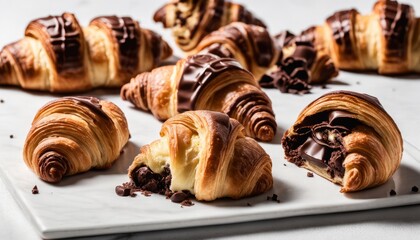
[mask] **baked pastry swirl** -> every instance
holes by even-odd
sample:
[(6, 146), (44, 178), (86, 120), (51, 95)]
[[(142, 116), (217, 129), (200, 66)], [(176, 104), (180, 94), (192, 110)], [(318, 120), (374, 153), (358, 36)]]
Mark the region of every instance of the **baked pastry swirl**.
[(118, 87), (129, 81), (131, 77), (141, 72), (148, 71), (157, 66), (161, 61), (172, 54), (172, 50), (166, 42), (156, 33), (147, 29), (140, 28), (138, 22), (129, 17), (107, 16), (101, 16), (92, 20), (88, 27), (82, 29), (76, 17), (70, 13), (65, 13), (59, 16), (50, 16), (33, 20), (28, 25), (25, 31), (25, 38), (7, 45), (0, 51), (0, 85), (16, 85), (25, 89), (55, 92), (76, 92), (85, 91), (98, 87)]
[(209, 110), (223, 112), (234, 118), (244, 125), (246, 135), (264, 141), (271, 141), (275, 134), (277, 126), (270, 99), (260, 88), (251, 73), (243, 68), (235, 59), (227, 58), (220, 58), (211, 54), (201, 54), (187, 57), (178, 61), (176, 65), (166, 66), (154, 69), (153, 71), (140, 74), (121, 88), (121, 99), (132, 102), (136, 107), (145, 111), (150, 111), (158, 120), (165, 120), (179, 113), (190, 110)]
[(273, 183), (271, 159), (261, 146), (253, 139), (245, 136), (243, 132), (243, 126), (237, 121), (222, 113), (210, 111), (188, 111), (168, 119), (163, 125), (160, 134), (162, 138), (142, 147), (129, 168), (128, 175), (139, 189), (163, 193), (162, 188), (174, 192), (188, 192), (194, 195), (197, 200), (209, 201), (225, 197), (236, 199), (263, 193), (272, 188)]
[(376, 98), (369, 95), (348, 91), (336, 91), (325, 94), (308, 105), (299, 115), (292, 127), (285, 132), (282, 141), (286, 159), (301, 167), (308, 169), (333, 182), (342, 186), (341, 192), (351, 192), (373, 187), (385, 183), (395, 172), (401, 161), (403, 149), (403, 142), (399, 129), (393, 120), (387, 113)]
[(371, 70), (377, 70), (379, 74), (401, 74), (411, 72), (420, 72), (420, 58), (416, 57), (420, 48), (420, 25), (417, 18), (415, 17), (413, 8), (409, 5), (404, 4), (389, 0), (379, 0), (374, 4), (372, 12), (367, 15), (362, 15), (355, 9), (339, 11), (327, 18), (326, 22), (322, 25), (309, 28), (301, 34), (301, 38), (313, 42), (316, 48), (329, 54), (338, 68), (346, 70), (362, 71)]
[(260, 26), (248, 24), (240, 22), (233, 22), (212, 32), (203, 38), (195, 49), (195, 52), (202, 53), (211, 53), (223, 57), (235, 58), (243, 66), (253, 74), (256, 80), (260, 80), (263, 74), (274, 65), (279, 57), (280, 52), (274, 40), (266, 29)]
[(117, 160), (124, 145), (128, 142), (129, 134), (127, 123), (124, 113), (113, 103), (92, 97), (65, 97), (54, 100), (43, 106), (37, 113), (32, 123), (32, 126), (26, 138), (23, 150), (23, 157), (26, 164), (30, 169), (44, 181), (55, 183), (61, 181), (64, 176), (71, 175), (87, 171), (93, 168), (100, 169), (108, 168)]
[(257, 18), (243, 6), (226, 0), (188, 0), (184, 1), (178, 0), (172, 0), (155, 12), (154, 19), (157, 22), (161, 22), (165, 28), (171, 28), (176, 43), (183, 51), (187, 52), (191, 51), (196, 47), (203, 37), (221, 27), (233, 22), (241, 22), (266, 27), (261, 20)]

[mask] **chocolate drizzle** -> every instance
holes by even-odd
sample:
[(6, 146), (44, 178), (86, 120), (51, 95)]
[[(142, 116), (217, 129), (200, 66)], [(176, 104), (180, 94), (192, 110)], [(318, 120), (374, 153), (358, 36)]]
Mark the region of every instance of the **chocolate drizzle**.
[(187, 58), (184, 65), (184, 70), (179, 82), (177, 95), (178, 101), (178, 112), (182, 112), (195, 109), (195, 104), (201, 92), (209, 82), (222, 72), (233, 69), (240, 69), (246, 71), (242, 67), (236, 60), (228, 58), (219, 58), (216, 56), (207, 54), (205, 55), (194, 55)]
[[(60, 16), (51, 16), (34, 20), (28, 26), (25, 32), (25, 35), (40, 40), (45, 49), (49, 49), (52, 51), (46, 51), (55, 64), (56, 69), (59, 74), (71, 73), (72, 74), (83, 71), (84, 61), (84, 51), (82, 41), (84, 41), (81, 28), (73, 14), (65, 13)], [(43, 37), (47, 37), (46, 41), (41, 39)]]
[(356, 57), (352, 44), (351, 36), (353, 29), (353, 22), (354, 24), (356, 14), (358, 14), (357, 10), (353, 9), (345, 10), (336, 12), (332, 16), (328, 17), (326, 21), (329, 25), (332, 31), (333, 37), (336, 43), (340, 47), (340, 51), (348, 56), (352, 56)]
[(386, 57), (391, 58), (403, 59), (407, 57), (407, 48), (408, 34), (410, 22), (410, 18), (412, 15), (412, 10), (411, 6), (404, 4), (400, 4), (396, 1), (385, 1), (381, 9), (380, 20), (380, 24), (383, 30), (383, 33), (386, 39)]
[(104, 112), (101, 105), (100, 106), (100, 101), (98, 98), (85, 96), (76, 96), (72, 97), (65, 97), (66, 99), (70, 99), (89, 108), (91, 111), (97, 114), (105, 119), (112, 121), (110, 117)]
[(118, 45), (120, 67), (129, 72), (133, 73), (137, 70), (139, 63), (140, 35), (140, 29), (136, 23), (133, 19), (129, 17), (107, 16), (102, 16), (96, 18), (91, 21), (91, 23), (101, 23), (108, 28), (112, 30), (112, 35), (115, 39), (115, 41)]

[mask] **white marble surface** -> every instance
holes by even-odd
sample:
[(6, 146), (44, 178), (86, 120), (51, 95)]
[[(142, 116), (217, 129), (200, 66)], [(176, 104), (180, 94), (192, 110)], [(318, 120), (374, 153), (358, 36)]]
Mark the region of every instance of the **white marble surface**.
[[(390, 182), (379, 188), (351, 196), (338, 195), (338, 188), (317, 177), (310, 179), (306, 178), (306, 172), (291, 165), (284, 167), (279, 142), (263, 145), (273, 158), (276, 182), (273, 192), (279, 193), (282, 204), (264, 202), (266, 195), (240, 201), (219, 201), (213, 204), (198, 204), (194, 207), (181, 209), (158, 196), (130, 198), (120, 198), (114, 194), (113, 187), (126, 180), (125, 170), (130, 158), (135, 155), (138, 147), (156, 138), (160, 124), (149, 115), (136, 111), (118, 98), (118, 93), (114, 91), (95, 91), (91, 93), (114, 101), (126, 112), (133, 137), (124, 154), (123, 159), (110, 170), (103, 172), (93, 172), (66, 179), (59, 187), (46, 184), (37, 179), (21, 162), (20, 152), (31, 120), (36, 110), (48, 100), (57, 97), (46, 94), (31, 93), (9, 88), (0, 90), (0, 97), (6, 101), (0, 105), (0, 135), (2, 181), (0, 185), (0, 239), (37, 239), (39, 230), (49, 237), (85, 235), (95, 225), (101, 225), (97, 233), (128, 232), (180, 226), (193, 226), (203, 221), (211, 224), (242, 221), (244, 216), (248, 219), (257, 219), (381, 207), (420, 202), (419, 195), (410, 194), (408, 188), (415, 184), (420, 185), (419, 163), (406, 154), (402, 167)], [(420, 206), (415, 206), (347, 213), (288, 218), (248, 223), (148, 232), (144, 233), (112, 235), (108, 238), (207, 238), (276, 238), (280, 236), (287, 238), (301, 239), (309, 237), (323, 239), (337, 235), (344, 239), (380, 237), (384, 239), (396, 238), (413, 239), (420, 234)], [(416, 156), (420, 142), (416, 137), (419, 132), (420, 113), (419, 104), (420, 78), (415, 76), (388, 78), (371, 74), (360, 74), (341, 72), (337, 80), (326, 89), (314, 88), (313, 94), (302, 97), (282, 94), (276, 91), (267, 91), (274, 103), (279, 127), (278, 137), (289, 126), (303, 106), (321, 94), (333, 89), (347, 89), (361, 91), (377, 96), (398, 124), (406, 141), (410, 143), (405, 146), (409, 153)], [(6, 10), (0, 17), (0, 46), (20, 38), (28, 21), (37, 17), (69, 11), (76, 13), (83, 25), (92, 18), (100, 14), (112, 14), (136, 16), (143, 26), (157, 30), (171, 43), (170, 33), (151, 21), (151, 14), (165, 1), (65, 1), (0, 1)], [(273, 33), (285, 29), (299, 31), (311, 24), (320, 22), (335, 10), (355, 6), (362, 12), (368, 12), (373, 1), (354, 1), (350, 4), (343, 1), (288, 1), (242, 1), (265, 20)], [(35, 196), (29, 193), (34, 184), (39, 185), (41, 194)], [(390, 188), (397, 188), (398, 196), (391, 198), (387, 197)], [(160, 213), (156, 219), (151, 219), (151, 211)], [(406, 1), (411, 3), (420, 10), (420, 2)], [(162, 216), (171, 222), (162, 225)], [(141, 228), (146, 223), (158, 224)], [(252, 203), (252, 208), (244, 207), (248, 202)], [(136, 210), (147, 209), (142, 215)], [(8, 138), (10, 134), (14, 135), (13, 139)], [(182, 221), (185, 217), (190, 220)], [(122, 225), (115, 224), (116, 220)], [(17, 180), (12, 183), (8, 180)]]

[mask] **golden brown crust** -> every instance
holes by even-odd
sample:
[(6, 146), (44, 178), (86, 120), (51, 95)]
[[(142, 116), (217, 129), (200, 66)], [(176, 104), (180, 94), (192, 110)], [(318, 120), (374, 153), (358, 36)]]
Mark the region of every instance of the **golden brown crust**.
[(195, 55), (179, 60), (175, 66), (167, 66), (155, 69), (149, 73), (143, 73), (131, 80), (131, 82), (122, 87), (121, 96), (124, 100), (130, 100), (136, 107), (146, 111), (151, 111), (158, 119), (163, 120), (185, 111), (192, 110), (209, 110), (223, 112), (236, 119), (244, 125), (246, 135), (263, 141), (271, 141), (274, 137), (277, 126), (270, 99), (260, 88), (251, 73), (241, 67), (239, 63), (233, 59), (223, 58), (208, 54)]
[(82, 29), (74, 15), (70, 13), (65, 13), (59, 16), (49, 16), (31, 21), (25, 31), (25, 38), (4, 47), (0, 54), (0, 85), (16, 85), (26, 89), (56, 92), (76, 92), (85, 91), (98, 87), (118, 87), (129, 81), (131, 77), (141, 72), (148, 71), (155, 67), (165, 58), (172, 54), (172, 50), (160, 36), (149, 30), (140, 28), (138, 22), (129, 17), (103, 16), (94, 19), (87, 28)]
[[(376, 186), (384, 183), (391, 177), (398, 167), (402, 158), (403, 146), (402, 138), (399, 129), (393, 120), (382, 107), (377, 100), (367, 95), (344, 91), (337, 91), (325, 95), (319, 98), (310, 104), (299, 114), (298, 118), (292, 127), (285, 132), (282, 141), (286, 156), (290, 160), (295, 161), (297, 160), (302, 167), (307, 168), (335, 183), (342, 185), (341, 192), (348, 192), (356, 191)], [(299, 154), (293, 153), (293, 149), (300, 149), (296, 144), (296, 139), (301, 133), (302, 126), (308, 123), (309, 119), (317, 114), (332, 111), (345, 111), (347, 116), (357, 120), (357, 124), (351, 128), (350, 133), (345, 134), (341, 139), (345, 154), (345, 158), (341, 165), (344, 169), (344, 176), (330, 175), (324, 167), (320, 167), (310, 161), (305, 161), (299, 162), (303, 157)]]
[(128, 142), (129, 134), (126, 118), (120, 109), (113, 103), (97, 99), (93, 97), (65, 97), (49, 102), (39, 110), (34, 118), (31, 128), (26, 138), (23, 153), (24, 160), (28, 167), (32, 170), (43, 180), (49, 182), (59, 182), (65, 176), (87, 171), (92, 168), (108, 168), (118, 159), (121, 149)]
[(193, 52), (200, 53), (211, 53), (223, 57), (232, 57), (238, 60), (238, 62), (253, 74), (256, 80), (259, 80), (265, 72), (273, 66), (279, 57), (279, 50), (276, 45), (274, 40), (266, 29), (260, 26), (247, 24), (240, 22), (235, 22), (229, 24), (214, 31), (203, 38)]
[(419, 43), (419, 38), (415, 34), (418, 30), (417, 18), (415, 18), (414, 11), (411, 6), (394, 1), (386, 0), (378, 0), (375, 4), (371, 13), (366, 15), (361, 15), (358, 11), (354, 9), (339, 11), (330, 16), (323, 25), (318, 26), (302, 33), (312, 39), (317, 48), (321, 51), (326, 51), (332, 58), (334, 62), (340, 69), (358, 71), (376, 70), (381, 74), (402, 74), (412, 72), (420, 72), (416, 56)]
[(207, 111), (189, 111), (170, 118), (163, 124), (161, 132), (161, 139), (157, 140), (149, 145), (142, 147), (141, 152), (135, 159), (129, 169), (129, 176), (132, 177), (133, 171), (140, 166), (147, 166), (159, 174), (165, 165), (169, 165), (172, 177), (170, 189), (174, 191), (189, 190), (198, 200), (211, 201), (219, 198), (228, 197), (236, 199), (263, 193), (271, 189), (273, 182), (271, 168), (272, 163), (270, 158), (256, 141), (243, 135), (243, 127), (235, 120), (222, 113)]

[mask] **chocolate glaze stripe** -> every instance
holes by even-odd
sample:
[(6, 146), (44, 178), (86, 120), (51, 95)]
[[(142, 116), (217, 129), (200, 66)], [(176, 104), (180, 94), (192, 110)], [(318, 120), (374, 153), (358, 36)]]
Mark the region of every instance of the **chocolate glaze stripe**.
[(81, 104), (84, 106), (88, 107), (91, 111), (97, 114), (107, 120), (112, 121), (112, 120), (103, 110), (101, 104), (100, 106), (100, 101), (98, 98), (85, 96), (76, 96), (72, 97), (64, 97), (64, 99), (69, 99)]
[(356, 58), (356, 54), (352, 46), (352, 41), (351, 37), (353, 29), (353, 22), (354, 24), (356, 14), (358, 14), (357, 10), (353, 9), (347, 10), (339, 11), (335, 13), (326, 20), (332, 31), (333, 37), (336, 43), (336, 44), (340, 46), (340, 50), (348, 56), (352, 56)]
[(210, 82), (219, 74), (224, 71), (232, 69), (238, 69), (246, 71), (235, 59), (223, 58), (219, 58), (216, 56), (208, 54), (204, 55), (194, 55), (187, 58), (184, 64), (183, 73), (179, 82), (178, 89), (178, 112), (182, 112), (195, 109), (195, 104), (201, 93)]
[[(50, 49), (47, 53), (54, 63), (58, 73), (63, 74), (67, 71), (75, 72), (75, 70), (82, 71), (84, 64), (84, 51), (82, 41), (84, 41), (80, 26), (73, 14), (65, 13), (60, 16), (50, 16), (43, 18), (36, 19), (29, 24), (24, 34), (39, 40), (46, 49)], [(45, 37), (47, 37), (46, 41), (40, 38)], [(41, 30), (41, 36), (39, 33)]]
[(315, 100), (311, 103), (309, 104), (312, 104), (322, 98), (329, 95), (344, 94), (359, 98), (379, 108), (385, 112), (384, 108), (376, 97), (366, 94), (352, 91), (342, 90), (335, 90), (337, 91), (332, 91), (323, 95)]
[(120, 17), (113, 15), (115, 16), (104, 16), (98, 17), (92, 20), (90, 24), (101, 23), (112, 31), (112, 35), (114, 36), (116, 44), (118, 44), (120, 68), (132, 72), (133, 72), (137, 69), (140, 61), (138, 51), (139, 53), (140, 45), (141, 30), (133, 19), (129, 17)]
[(410, 22), (410, 18), (412, 15), (412, 8), (408, 5), (404, 4), (400, 4), (395, 1), (387, 1), (381, 10), (380, 20), (380, 24), (383, 30), (383, 33), (386, 39), (386, 57), (404, 59), (407, 57), (407, 48), (408, 34)]

